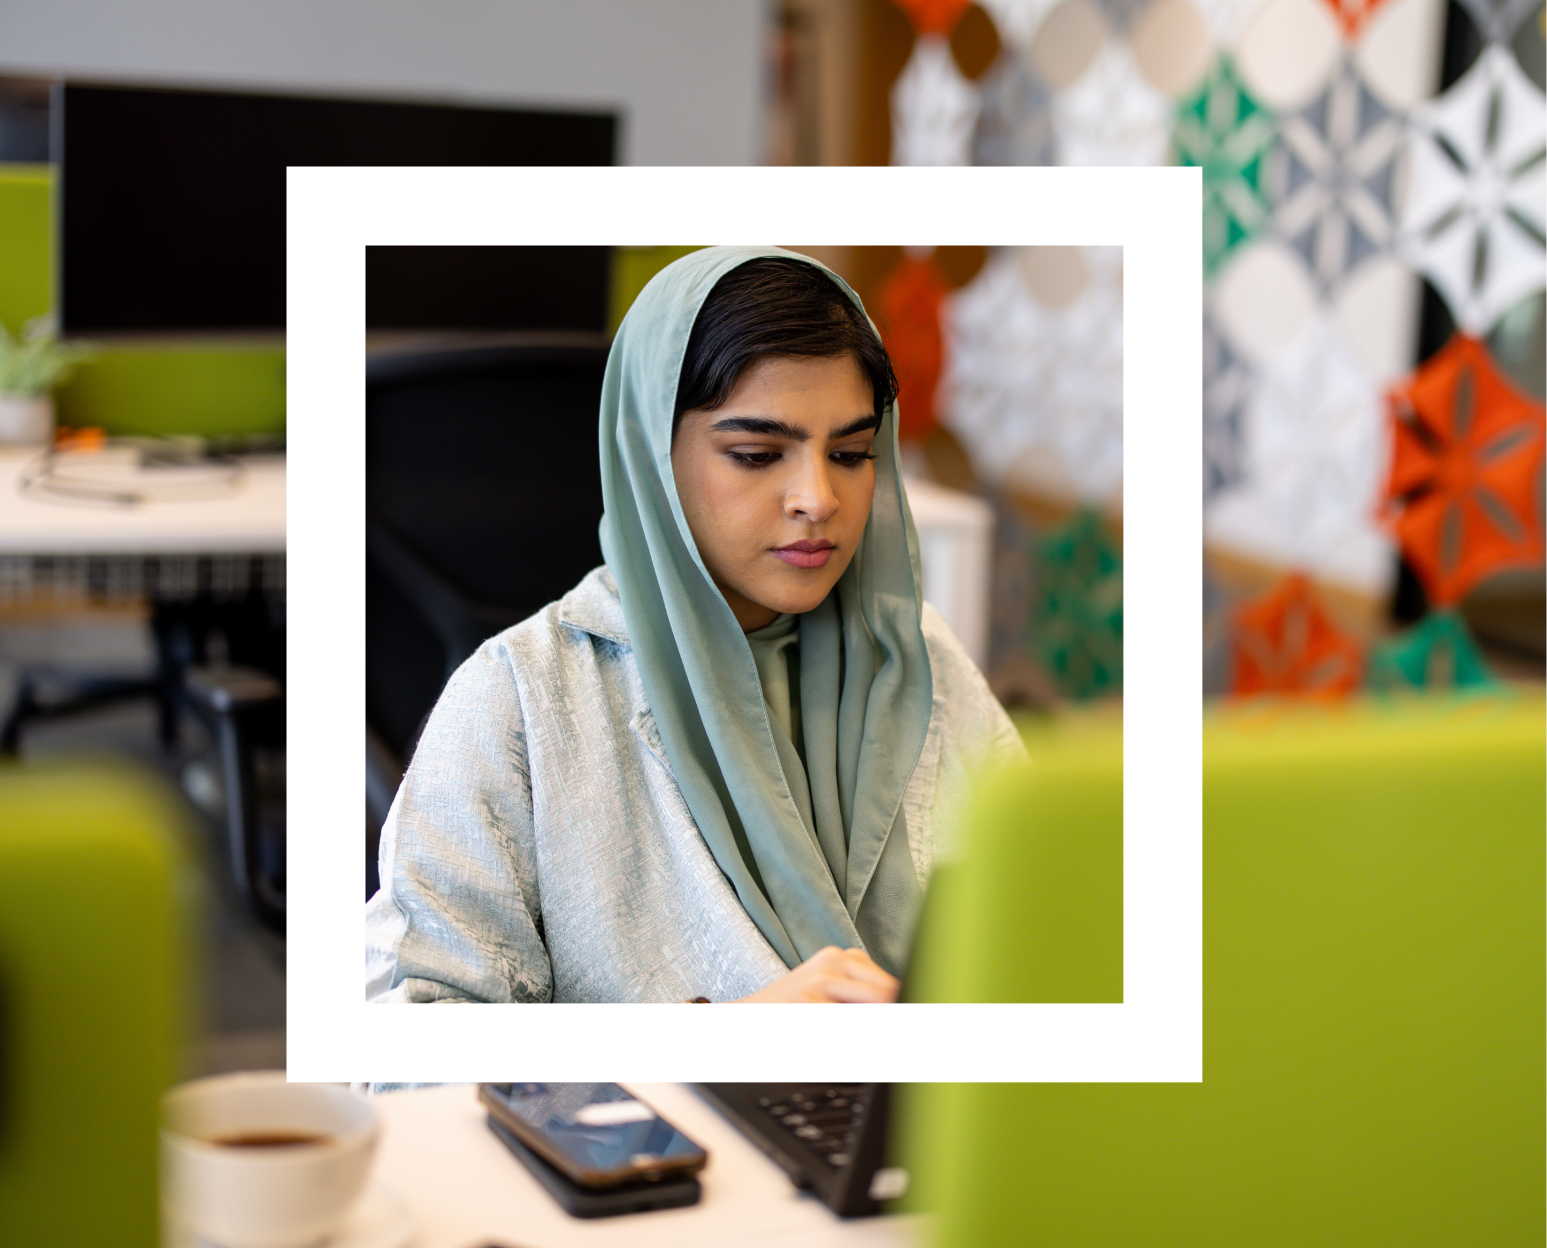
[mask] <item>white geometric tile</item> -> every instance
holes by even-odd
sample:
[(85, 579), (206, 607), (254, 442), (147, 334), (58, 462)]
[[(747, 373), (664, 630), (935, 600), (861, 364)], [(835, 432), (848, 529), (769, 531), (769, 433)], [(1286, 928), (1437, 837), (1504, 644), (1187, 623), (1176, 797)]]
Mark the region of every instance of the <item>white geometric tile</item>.
[(1387, 107), (1403, 115), (1433, 96), (1439, 86), (1448, 0), (1382, 0), (1349, 50), (1356, 62), (1363, 81)]
[(1023, 53), (1029, 48), (1044, 19), (1060, 0), (981, 0), (981, 5), (989, 14), (1002, 43)]
[(1259, 239), (1246, 243), (1225, 262), (1217, 281), (1205, 290), (1205, 303), (1226, 339), (1239, 354), (1254, 362), (1267, 362), (1293, 343), (1304, 330), (1317, 306), (1316, 288), (1300, 255), (1281, 242), (1273, 239)]
[(972, 136), (980, 104), (978, 89), (958, 69), (946, 39), (938, 35), (919, 35), (909, 60), (891, 90), (892, 130), (892, 164), (906, 166), (956, 166), (970, 164)]
[(1216, 47), (1225, 50), (1234, 49), (1241, 35), (1265, 0), (1194, 0)]
[(1381, 387), (1345, 344), (1332, 317), (1322, 310), (1288, 350), (1259, 373), (1246, 406), (1244, 431), (1246, 475), (1243, 484), (1222, 494), (1212, 505), (1204, 526), (1211, 541), (1249, 551), (1254, 557), (1373, 590), (1385, 581), (1382, 561), (1390, 543), (1374, 521), (1375, 501), (1384, 476), (1387, 448)]
[(1279, 523), (1286, 563), (1309, 569), (1360, 533), (1375, 531), (1374, 506), (1385, 467), (1384, 411), (1380, 385), (1347, 346), (1332, 317), (1320, 311), (1290, 349), (1261, 372), (1246, 407), (1245, 440), (1246, 486)]
[(1470, 334), (1483, 335), (1507, 309), (1547, 283), (1547, 261), (1542, 244), (1547, 194), (1543, 155), (1547, 148), (1547, 102), (1504, 47), (1496, 44), (1485, 48), (1469, 71), (1445, 93), (1415, 113), (1409, 144), (1409, 187), (1401, 215), (1403, 256), (1430, 279), (1444, 298), (1458, 326)]
[(1345, 46), (1341, 28), (1325, 0), (1266, 0), (1243, 31), (1236, 48), (1236, 59), (1243, 83), (1254, 97), (1278, 113), (1305, 105), (1323, 89)]
[(1382, 382), (1393, 382), (1406, 377), (1412, 371), (1420, 319), (1421, 291), (1420, 278), (1393, 254), (1387, 253), (1368, 259), (1345, 275), (1332, 306), (1346, 340), (1364, 365)]
[(1152, 0), (1135, 18), (1126, 33), (1136, 63), (1148, 82), (1168, 98), (1177, 99), (1194, 91), (1217, 54), (1217, 47), (1202, 16), (1191, 0)]
[(950, 297), (942, 310), (947, 362), (939, 398), (942, 421), (957, 434), (983, 480), (1000, 484), (1027, 460), (1050, 464), (1077, 499), (1104, 506), (1119, 493), (1122, 474), (1122, 349), (1121, 248), (1088, 246), (1080, 251), (1090, 278), (1075, 300), (1057, 310), (1043, 306), (1030, 292), (1022, 275), (1016, 248), (996, 249), (973, 281)]
[(1108, 39), (1092, 64), (1075, 84), (1053, 95), (1052, 114), (1058, 163), (1075, 166), (1115, 166), (1165, 164), (1173, 112), (1168, 100), (1145, 81), (1124, 38)]

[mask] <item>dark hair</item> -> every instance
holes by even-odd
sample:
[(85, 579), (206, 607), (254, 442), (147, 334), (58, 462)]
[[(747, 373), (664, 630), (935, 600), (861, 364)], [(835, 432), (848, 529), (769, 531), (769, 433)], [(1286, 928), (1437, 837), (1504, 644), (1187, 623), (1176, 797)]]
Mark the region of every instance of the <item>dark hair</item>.
[(897, 395), (897, 382), (889, 356), (861, 310), (825, 271), (804, 261), (765, 256), (732, 269), (715, 284), (700, 309), (686, 347), (674, 409), (673, 438), (685, 410), (713, 410), (724, 404), (743, 373), (758, 357), (770, 356), (831, 358), (851, 354), (872, 384), (875, 414), (881, 418)]

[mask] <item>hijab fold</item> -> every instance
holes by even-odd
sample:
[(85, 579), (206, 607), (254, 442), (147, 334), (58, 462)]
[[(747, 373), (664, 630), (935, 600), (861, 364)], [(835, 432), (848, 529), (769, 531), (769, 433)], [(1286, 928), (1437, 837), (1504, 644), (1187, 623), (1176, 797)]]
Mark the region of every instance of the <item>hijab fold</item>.
[(775, 249), (716, 247), (692, 253), (658, 273), (636, 300), (615, 337), (603, 385), (599, 435), (605, 512), (601, 525), (602, 552), (617, 584), (644, 691), (677, 782), (703, 838), (762, 934), (791, 968), (826, 945), (860, 946), (894, 975), (903, 971), (921, 896), (901, 808), (903, 792), (921, 752), (932, 703), (932, 679), (920, 621), (922, 597), (916, 534), (898, 470), (896, 405), (889, 408), (875, 444), (876, 490), (861, 547), (826, 600), (799, 618), (799, 690), (804, 757), (767, 709), (750, 645), (696, 550), (675, 486), (670, 453), (675, 399), (687, 341), (700, 307), (716, 282), (735, 267), (762, 256), (787, 256), (819, 267), (860, 307), (858, 297), (835, 275), (810, 259)]

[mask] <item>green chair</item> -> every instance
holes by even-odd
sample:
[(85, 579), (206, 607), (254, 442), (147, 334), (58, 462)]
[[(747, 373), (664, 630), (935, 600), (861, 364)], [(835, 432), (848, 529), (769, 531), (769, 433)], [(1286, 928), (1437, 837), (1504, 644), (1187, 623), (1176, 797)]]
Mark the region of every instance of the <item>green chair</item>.
[[(950, 1248), (1007, 1245), (1302, 1248), (1306, 1245), (1524, 1245), (1544, 1242), (1544, 1127), (1544, 707), (1540, 696), (1418, 698), (1329, 710), (1245, 709), (1212, 715), (1204, 731), (1204, 850), (1203, 1083), (938, 1085), (911, 1088), (902, 1108), (920, 1205), (938, 1211), (937, 1244)], [(973, 853), (988, 859), (1033, 824), (1009, 806), (986, 805), (974, 830)]]
[(120, 768), (70, 766), (0, 769), (0, 1011), (0, 1239), (31, 1248), (112, 1245), (116, 1248), (153, 1248), (158, 1242), (158, 1105), (160, 1096), (180, 1073), (185, 1013), (184, 920), (190, 881), (182, 876), (175, 807), (152, 779)]
[(1074, 721), (1056, 726), (1033, 722), (1022, 729), (1034, 763), (987, 778), (978, 788), (969, 821), (973, 834), (963, 861), (936, 869), (905, 991), (907, 999), (932, 1002), (1121, 1002), (1123, 998), (1123, 809), (1121, 720), (1112, 714), (1076, 711)]

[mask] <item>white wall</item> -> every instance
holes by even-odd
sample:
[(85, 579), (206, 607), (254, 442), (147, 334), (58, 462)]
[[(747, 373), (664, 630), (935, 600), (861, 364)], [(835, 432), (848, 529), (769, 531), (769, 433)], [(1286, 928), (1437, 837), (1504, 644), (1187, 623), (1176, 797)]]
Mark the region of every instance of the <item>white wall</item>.
[(385, 96), (460, 103), (599, 107), (619, 110), (621, 164), (760, 164), (763, 148), (763, 48), (765, 0), (133, 0), (0, 0), (0, 73), (90, 77), (171, 85), (232, 86)]

